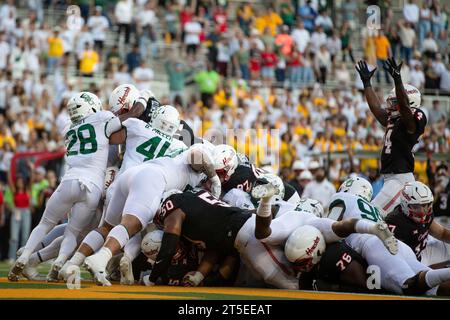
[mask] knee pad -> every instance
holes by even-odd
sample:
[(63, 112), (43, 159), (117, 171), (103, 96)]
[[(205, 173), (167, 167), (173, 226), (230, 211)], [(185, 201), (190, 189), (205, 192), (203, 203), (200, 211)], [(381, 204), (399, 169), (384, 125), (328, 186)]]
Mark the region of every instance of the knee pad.
[(115, 227), (114, 227), (109, 234), (108, 237), (111, 237), (117, 240), (122, 248), (125, 246), (129, 239), (129, 234), (127, 229), (123, 225), (119, 225)]
[(90, 247), (94, 252), (95, 252), (100, 249), (103, 244), (105, 240), (105, 239), (101, 233), (96, 230), (93, 230), (87, 235), (83, 241), (83, 243)]

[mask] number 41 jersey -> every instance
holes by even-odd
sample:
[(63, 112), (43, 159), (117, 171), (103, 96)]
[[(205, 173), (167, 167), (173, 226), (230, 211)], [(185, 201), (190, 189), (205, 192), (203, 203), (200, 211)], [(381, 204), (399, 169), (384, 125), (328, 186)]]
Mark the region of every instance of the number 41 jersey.
[(102, 190), (107, 162), (109, 147), (109, 137), (114, 132), (120, 130), (121, 126), (121, 121), (109, 111), (101, 111), (90, 115), (79, 122), (71, 124), (65, 133), (65, 145), (67, 150), (66, 154), (67, 158), (66, 160), (68, 168), (62, 180), (68, 180), (75, 179), (87, 182), (93, 183)]
[(130, 168), (148, 161), (154, 159), (166, 156), (173, 157), (187, 149), (186, 145), (182, 142), (171, 137), (153, 128), (147, 123), (141, 120), (133, 118), (130, 118), (123, 122), (123, 126), (126, 127), (127, 132), (126, 145), (126, 149), (121, 167), (119, 173), (120, 174), (129, 168)]
[(387, 125), (381, 157), (381, 173), (386, 174), (398, 174), (412, 172), (414, 171), (414, 159), (412, 151), (414, 146), (418, 141), (419, 137), (423, 134), (427, 121), (425, 114), (419, 109), (415, 108), (411, 108), (413, 113), (413, 117), (416, 123), (416, 132), (412, 134), (408, 133), (406, 127), (399, 116), (393, 120), (389, 120)]

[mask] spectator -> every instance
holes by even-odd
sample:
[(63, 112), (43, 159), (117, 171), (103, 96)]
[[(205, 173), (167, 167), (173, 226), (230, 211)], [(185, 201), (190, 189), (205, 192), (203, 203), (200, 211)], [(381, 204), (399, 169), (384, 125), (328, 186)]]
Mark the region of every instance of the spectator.
[(329, 36), (331, 35), (333, 28), (333, 23), (331, 19), (328, 14), (328, 11), (326, 10), (321, 10), (315, 20), (315, 24), (316, 28), (319, 26), (323, 28), (324, 32)]
[(131, 73), (133, 73), (134, 69), (138, 67), (141, 63), (142, 58), (139, 51), (139, 47), (138, 45), (134, 45), (132, 51), (127, 54), (126, 58), (126, 62), (128, 66), (128, 71)]
[(331, 68), (331, 56), (328, 50), (327, 49), (326, 45), (321, 45), (319, 52), (317, 52), (315, 59), (315, 67), (317, 75), (318, 82), (324, 84), (326, 83), (326, 79), (327, 75)]
[(400, 48), (401, 40), (396, 26), (392, 26), (389, 30), (389, 32), (387, 35), (388, 39), (390, 43), (391, 47), (392, 56), (396, 59), (398, 51), (397, 48)]
[(131, 26), (133, 15), (133, 0), (119, 0), (115, 8), (115, 17), (118, 24), (118, 32), (117, 34), (119, 42), (122, 33), (126, 34), (125, 35), (125, 44), (129, 44), (130, 40)]
[(432, 32), (430, 31), (427, 35), (426, 39), (424, 39), (422, 48), (423, 50), (424, 55), (431, 58), (435, 58), (438, 51), (438, 46), (435, 40), (434, 40)]
[(384, 63), (387, 61), (388, 57), (392, 56), (391, 52), (390, 43), (388, 39), (384, 34), (383, 30), (378, 30), (378, 34), (375, 38), (376, 54), (377, 60), (377, 64), (379, 71), (376, 73), (377, 77), (377, 82), (380, 83), (380, 76), (381, 70), (384, 70), (386, 83), (390, 84), (391, 83), (389, 74), (388, 74), (387, 70), (384, 69)]
[(431, 11), (429, 7), (428, 6), (426, 1), (423, 1), (422, 4), (419, 15), (419, 34), (418, 49), (422, 51), (422, 45), (425, 37), (431, 30)]
[(38, 167), (35, 171), (31, 186), (31, 194), (32, 216), (32, 226), (36, 226), (40, 220), (43, 211), (40, 211), (40, 195), (43, 190), (49, 186), (49, 182), (46, 178), (46, 170), (42, 167)]
[(329, 204), (329, 200), (336, 191), (336, 189), (330, 181), (326, 177), (324, 168), (316, 161), (312, 161), (309, 166), (309, 170), (312, 174), (315, 179), (306, 185), (302, 194), (302, 197), (307, 198), (311, 198), (320, 201), (323, 206), (325, 207)]
[(93, 34), (89, 31), (89, 27), (87, 25), (83, 25), (83, 26), (80, 33), (78, 34), (76, 48), (77, 57), (78, 61), (83, 52), (85, 51), (86, 45), (88, 45), (92, 47), (94, 46), (94, 41)]
[(441, 74), (440, 85), (440, 90), (443, 91), (444, 94), (449, 95), (450, 95), (450, 60), (447, 64), (446, 70)]
[(31, 230), (31, 213), (30, 209), (31, 207), (30, 186), (28, 185), (23, 177), (17, 177), (15, 182), (10, 181), (10, 187), (13, 197), (13, 204), (12, 213), (10, 221), (9, 261), (16, 259), (16, 253), (19, 247), (25, 245)]
[(208, 108), (212, 106), (212, 99), (213, 95), (216, 91), (220, 83), (220, 76), (217, 72), (212, 69), (212, 65), (209, 63), (207, 63), (207, 70), (203, 70), (199, 72), (194, 76), (194, 80), (197, 84), (199, 88), (201, 95), (201, 99), (204, 106)]
[(191, 21), (187, 22), (184, 27), (185, 36), (184, 38), (184, 42), (186, 46), (186, 52), (191, 58), (195, 59), (197, 52), (198, 49), (200, 45), (200, 35), (202, 32), (202, 27), (200, 23), (198, 21), (196, 17), (193, 17)]
[[(450, 188), (449, 175), (450, 177), (448, 166), (442, 162), (436, 169), (433, 179), (432, 179), (434, 183), (431, 187), (435, 196), (433, 207), (433, 213), (435, 216), (437, 221), (445, 226), (450, 226)], [(430, 166), (429, 161), (427, 167), (427, 170)], [(429, 173), (432, 174), (432, 172)]]
[(96, 5), (94, 15), (90, 16), (87, 21), (87, 24), (91, 32), (92, 32), (95, 48), (101, 55), (103, 51), (104, 43), (106, 36), (106, 31), (109, 27), (109, 23), (106, 17), (102, 15), (102, 7)]
[(241, 4), (237, 10), (237, 14), (239, 26), (243, 31), (245, 35), (249, 36), (250, 34), (250, 27), (252, 20), (253, 15), (253, 11), (252, 7), (250, 3), (243, 3), (245, 4)]
[(410, 75), (410, 84), (421, 90), (424, 88), (425, 82), (425, 76), (422, 70), (421, 71), (421, 66), (420, 64), (416, 64), (412, 69)]
[(291, 53), (293, 44), (293, 39), (291, 35), (289, 33), (289, 29), (287, 26), (283, 25), (280, 32), (276, 37), (275, 40), (275, 44), (277, 48), (279, 48), (280, 51), (282, 55), (287, 56)]
[(302, 70), (303, 72), (302, 64), (302, 56), (296, 45), (294, 45), (294, 48), (289, 56), (287, 61), (289, 78), (290, 85), (293, 87), (297, 87), (300, 85), (302, 78)]
[(172, 104), (176, 96), (183, 97), (184, 93), (186, 78), (190, 73), (185, 63), (173, 56), (165, 62), (165, 69), (168, 75), (170, 95), (170, 100)]
[(315, 28), (315, 20), (317, 16), (317, 13), (311, 5), (311, 0), (307, 0), (305, 4), (299, 7), (298, 13), (300, 17), (304, 23), (304, 27), (310, 32), (313, 32)]
[(446, 112), (441, 108), (439, 100), (433, 100), (432, 104), (432, 108), (429, 113), (428, 117), (429, 121), (429, 124), (432, 125), (437, 123), (443, 119), (446, 119)]
[(114, 45), (111, 49), (111, 51), (107, 53), (105, 63), (105, 69), (106, 73), (113, 72), (117, 71), (122, 62), (122, 60), (121, 56), (119, 52), (119, 49), (117, 45)]
[(341, 35), (342, 58), (345, 63), (346, 60), (346, 56), (348, 52), (350, 58), (353, 63), (355, 62), (353, 55), (352, 48), (351, 39), (352, 31), (348, 22), (344, 22), (340, 35)]
[(267, 46), (266, 50), (261, 53), (261, 74), (263, 79), (266, 83), (266, 85), (270, 84), (274, 79), (275, 75), (275, 67), (277, 62), (277, 58), (271, 46)]
[(0, 32), (0, 71), (6, 71), (8, 64), (8, 57), (11, 51), (11, 49), (10, 45), (7, 41), (6, 35), (4, 32)]
[(118, 85), (126, 83), (130, 83), (132, 82), (132, 78), (128, 70), (128, 65), (124, 63), (119, 66), (119, 70), (118, 71), (114, 73), (113, 82), (114, 86), (118, 86)]
[(220, 32), (223, 33), (227, 32), (228, 25), (227, 24), (227, 13), (224, 7), (220, 5), (218, 5), (213, 15), (213, 18), (214, 22), (218, 27)]
[(310, 40), (310, 33), (304, 28), (304, 24), (302, 20), (297, 20), (297, 22), (296, 26), (292, 32), (291, 36), (296, 44), (299, 51), (302, 53), (304, 52)]
[(147, 58), (147, 53), (150, 51), (153, 58), (157, 55), (157, 46), (149, 44), (156, 42), (156, 35), (155, 30), (157, 23), (158, 18), (157, 18), (153, 2), (149, 0), (145, 5), (144, 10), (140, 11), (137, 16), (137, 31), (139, 42), (141, 57)]
[(236, 53), (235, 58), (235, 64), (237, 64), (239, 68), (240, 72), (240, 77), (245, 80), (248, 81), (250, 78), (249, 61), (250, 63), (250, 53), (249, 49), (245, 47), (245, 43), (243, 39), (239, 39), (239, 48)]
[(92, 44), (86, 43), (85, 45), (85, 49), (79, 58), (80, 62), (79, 68), (80, 74), (81, 75), (85, 77), (93, 77), (94, 73), (98, 70), (99, 56), (98, 54), (94, 49)]
[(231, 51), (229, 45), (229, 41), (227, 38), (223, 37), (219, 42), (217, 46), (217, 70), (221, 76), (227, 77), (228, 73), (228, 67), (231, 60)]
[(335, 68), (336, 56), (337, 56), (340, 51), (341, 53), (342, 45), (341, 40), (338, 35), (338, 32), (334, 31), (333, 30), (332, 35), (332, 36), (328, 38), (327, 43), (327, 48), (330, 53), (333, 67), (333, 73)]
[(432, 31), (434, 39), (438, 39), (440, 33), (445, 27), (445, 17), (441, 10), (439, 3), (436, 3), (432, 11), (431, 23), (432, 25)]
[(47, 69), (47, 73), (51, 74), (55, 69), (57, 67), (58, 67), (59, 62), (62, 57), (64, 53), (63, 41), (62, 40), (59, 36), (60, 31), (59, 27), (56, 27), (54, 31), (52, 36), (48, 38), (48, 52)]
[(413, 26), (414, 26), (418, 23), (419, 19), (419, 7), (416, 5), (414, 0), (407, 0), (403, 7), (403, 15), (406, 21), (412, 25)]
[(303, 197), (303, 194), (306, 187), (313, 179), (313, 177), (310, 171), (308, 170), (304, 170), (304, 171), (300, 173), (297, 177), (296, 184), (293, 184), (293, 180), (291, 183), (297, 191), (298, 192), (300, 197)]
[(276, 35), (278, 27), (280, 27), (281, 26), (283, 22), (280, 16), (274, 9), (271, 5), (268, 9), (267, 11), (267, 15), (263, 17), (266, 21), (266, 25), (269, 29), (272, 36), (273, 37)]
[(324, 29), (320, 26), (318, 26), (316, 31), (312, 33), (311, 40), (310, 39), (311, 46), (311, 50), (315, 53), (319, 50), (322, 45), (326, 45), (327, 41), (327, 37), (323, 30)]
[(151, 83), (154, 77), (154, 72), (147, 64), (145, 60), (142, 60), (140, 66), (134, 69), (132, 75), (134, 83), (135, 81), (136, 87), (140, 90), (142, 90), (147, 89), (151, 87)]
[(288, 3), (282, 3), (280, 7), (281, 12), (280, 15), (284, 25), (288, 26), (289, 30), (292, 28), (295, 22), (295, 13), (293, 7)]
[(403, 59), (408, 63), (410, 62), (411, 56), (415, 43), (415, 32), (410, 23), (400, 21), (399, 24), (400, 30), (399, 34), (401, 42), (401, 46), (400, 51), (402, 59)]

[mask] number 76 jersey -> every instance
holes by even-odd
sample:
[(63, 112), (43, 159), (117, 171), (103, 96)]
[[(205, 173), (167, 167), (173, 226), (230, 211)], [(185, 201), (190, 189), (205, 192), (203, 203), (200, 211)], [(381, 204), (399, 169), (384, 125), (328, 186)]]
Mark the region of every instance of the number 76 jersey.
[(120, 130), (121, 126), (121, 121), (109, 111), (100, 111), (89, 116), (77, 123), (73, 123), (66, 130), (65, 135), (66, 159), (68, 168), (62, 180), (68, 180), (75, 179), (92, 183), (102, 190), (107, 163), (109, 146), (109, 137), (114, 132)]
[(364, 199), (349, 193), (343, 192), (338, 192), (331, 197), (329, 208), (329, 215), (333, 209), (338, 206), (343, 207), (343, 210), (339, 217), (333, 216), (334, 217), (328, 216), (328, 217), (334, 220), (344, 220), (353, 218), (369, 220), (375, 222), (383, 220), (380, 213), (378, 208)]

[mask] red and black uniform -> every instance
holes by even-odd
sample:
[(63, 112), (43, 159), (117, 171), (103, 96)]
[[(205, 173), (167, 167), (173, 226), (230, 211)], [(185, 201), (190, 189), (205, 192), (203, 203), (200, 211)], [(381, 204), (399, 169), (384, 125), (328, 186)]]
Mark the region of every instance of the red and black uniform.
[(418, 260), (420, 261), (422, 252), (426, 247), (429, 232), (429, 228), (433, 220), (433, 215), (429, 216), (429, 218), (427, 222), (423, 224), (418, 223), (414, 221), (405, 215), (402, 211), (401, 206), (397, 206), (393, 211), (386, 216), (385, 221), (389, 225), (390, 229), (394, 234), (397, 239), (403, 242), (409, 246), (414, 252)]
[[(191, 243), (185, 240), (181, 240), (178, 244), (177, 252), (172, 259), (166, 274), (162, 275), (160, 284), (163, 285), (178, 286), (182, 284), (182, 279), (188, 272), (197, 270), (199, 262), (198, 251)], [(148, 259), (142, 252), (133, 262), (133, 272), (135, 279), (140, 279), (142, 274), (148, 271), (152, 270), (152, 265), (147, 261)]]
[(417, 144), (419, 138), (424, 132), (428, 120), (422, 110), (415, 108), (411, 108), (413, 113), (414, 119), (416, 123), (416, 131), (412, 134), (408, 133), (407, 129), (400, 116), (393, 119), (389, 119), (384, 139), (384, 144), (381, 155), (381, 174), (397, 174), (414, 172), (414, 157), (412, 151), (415, 144)]

